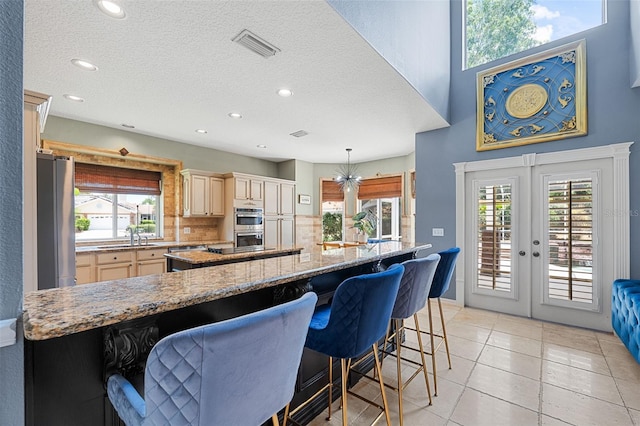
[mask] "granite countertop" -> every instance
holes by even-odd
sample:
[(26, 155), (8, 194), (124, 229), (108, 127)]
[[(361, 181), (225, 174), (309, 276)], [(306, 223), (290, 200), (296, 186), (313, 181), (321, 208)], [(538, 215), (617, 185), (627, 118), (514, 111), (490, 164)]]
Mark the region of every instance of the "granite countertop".
[(248, 259), (278, 256), (289, 254), (295, 254), (300, 253), (303, 248), (299, 247), (294, 247), (290, 248), (268, 248), (264, 250), (256, 251), (250, 251), (226, 254), (213, 253), (206, 251), (190, 251), (170, 253), (164, 253), (165, 257), (182, 261), (194, 265), (213, 263), (223, 262), (242, 259)]
[(150, 244), (136, 245), (132, 246), (126, 243), (97, 245), (79, 246), (76, 247), (76, 253), (93, 253), (97, 252), (101, 253), (131, 250), (142, 250), (162, 248), (170, 248), (191, 246), (229, 244), (233, 245), (233, 241), (220, 240), (199, 242), (195, 241), (175, 242), (177, 241), (155, 241), (151, 240)]
[(419, 250), (430, 248), (429, 244), (394, 242), (379, 243), (355, 247), (324, 250), (318, 246), (313, 246), (296, 255), (269, 258), (148, 276), (101, 282), (85, 285), (29, 292), (25, 294), (23, 318), (25, 337), (31, 340), (45, 340), (178, 309), (264, 288), (310, 278), (317, 275)]

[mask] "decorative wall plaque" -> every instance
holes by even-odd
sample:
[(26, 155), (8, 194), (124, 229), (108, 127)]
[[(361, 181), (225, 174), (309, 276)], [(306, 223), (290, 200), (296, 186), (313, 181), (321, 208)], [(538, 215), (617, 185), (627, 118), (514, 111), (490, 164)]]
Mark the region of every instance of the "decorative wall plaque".
[(583, 40), (566, 45), (477, 73), (477, 126), (476, 149), (480, 151), (510, 147), (533, 143), (544, 142), (587, 134), (586, 85), (586, 48)]

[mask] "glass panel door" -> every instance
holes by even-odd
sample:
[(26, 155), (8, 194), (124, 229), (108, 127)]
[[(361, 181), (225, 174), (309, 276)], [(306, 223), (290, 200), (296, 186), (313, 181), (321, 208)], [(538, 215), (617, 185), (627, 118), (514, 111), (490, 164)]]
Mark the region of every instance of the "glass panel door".
[(478, 260), (477, 279), (479, 288), (500, 291), (511, 292), (511, 198), (512, 184), (500, 184), (498, 185), (481, 185), (478, 190), (478, 240), (479, 244), (478, 251)]
[(557, 301), (573, 302), (590, 305), (594, 302), (593, 291), (593, 193), (592, 181), (590, 177), (575, 179), (547, 180), (546, 186), (547, 190), (547, 219), (547, 225), (548, 249), (546, 266), (547, 282), (546, 294), (548, 304)]

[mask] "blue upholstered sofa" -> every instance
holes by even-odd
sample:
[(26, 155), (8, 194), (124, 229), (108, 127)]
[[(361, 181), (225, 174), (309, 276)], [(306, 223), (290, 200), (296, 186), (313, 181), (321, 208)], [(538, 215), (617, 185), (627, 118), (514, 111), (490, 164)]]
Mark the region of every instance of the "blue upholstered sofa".
[(616, 333), (639, 364), (640, 362), (640, 280), (619, 279), (614, 281), (612, 291), (612, 325)]

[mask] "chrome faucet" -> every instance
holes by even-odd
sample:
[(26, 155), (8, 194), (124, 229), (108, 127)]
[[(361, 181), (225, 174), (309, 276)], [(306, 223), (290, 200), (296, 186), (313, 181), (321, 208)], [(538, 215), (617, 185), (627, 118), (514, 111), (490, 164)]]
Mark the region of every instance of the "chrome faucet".
[(143, 238), (145, 239), (145, 245), (148, 245), (149, 243), (149, 241), (148, 236), (144, 236)]
[(136, 234), (138, 238), (138, 245), (142, 245), (142, 237), (140, 235), (139, 230), (136, 226)]
[(131, 227), (127, 228), (130, 233), (130, 245), (133, 246), (134, 246), (135, 239), (134, 238), (134, 229)]

